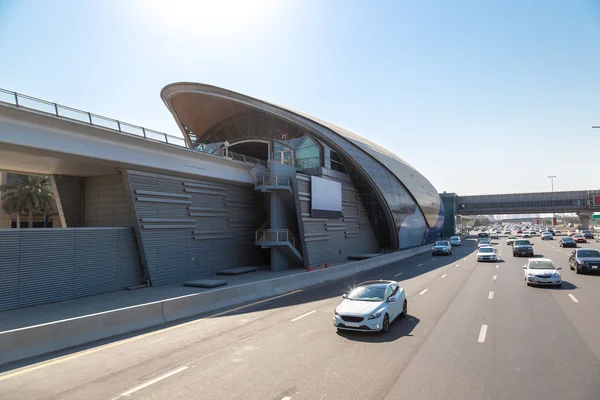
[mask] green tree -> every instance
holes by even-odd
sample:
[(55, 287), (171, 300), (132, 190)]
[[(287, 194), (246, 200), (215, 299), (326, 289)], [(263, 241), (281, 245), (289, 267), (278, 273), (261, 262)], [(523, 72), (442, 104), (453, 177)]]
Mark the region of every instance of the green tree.
[(0, 191), (2, 198), (2, 206), (5, 212), (10, 214), (17, 213), (17, 227), (20, 227), (20, 213), (27, 211), (28, 215), (29, 228), (33, 227), (33, 212), (42, 212), (51, 213), (55, 204), (54, 195), (50, 185), (45, 177), (32, 175), (17, 175), (16, 179), (0, 186)]

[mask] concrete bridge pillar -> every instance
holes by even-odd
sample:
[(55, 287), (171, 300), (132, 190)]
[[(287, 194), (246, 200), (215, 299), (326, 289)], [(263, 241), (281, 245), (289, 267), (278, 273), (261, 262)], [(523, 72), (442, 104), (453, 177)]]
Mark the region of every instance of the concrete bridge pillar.
[(594, 212), (590, 211), (581, 211), (577, 213), (579, 217), (581, 225), (581, 230), (588, 230), (589, 228), (589, 224), (590, 218)]

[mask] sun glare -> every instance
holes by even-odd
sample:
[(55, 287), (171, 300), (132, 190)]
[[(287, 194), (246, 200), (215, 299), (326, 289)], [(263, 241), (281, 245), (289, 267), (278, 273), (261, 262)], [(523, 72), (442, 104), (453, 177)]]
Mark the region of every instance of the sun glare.
[(210, 36), (217, 33), (221, 36), (234, 34), (239, 36), (244, 30), (261, 28), (274, 14), (275, 9), (283, 3), (272, 0), (183, 0), (138, 0), (136, 11), (143, 11), (144, 14), (153, 19), (153, 23), (175, 33), (193, 36), (195, 35)]

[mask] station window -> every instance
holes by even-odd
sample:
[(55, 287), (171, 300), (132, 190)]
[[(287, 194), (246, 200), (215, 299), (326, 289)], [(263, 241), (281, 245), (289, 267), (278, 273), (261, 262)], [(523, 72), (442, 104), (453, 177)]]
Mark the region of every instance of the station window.
[(337, 153), (336, 151), (330, 150), (330, 164), (331, 169), (339, 172), (346, 173), (346, 170), (343, 164), (341, 159)]
[(320, 152), (319, 148), (316, 144), (310, 137), (306, 137), (304, 141), (298, 148), (296, 151), (296, 157), (298, 165), (298, 168), (312, 168), (320, 166)]

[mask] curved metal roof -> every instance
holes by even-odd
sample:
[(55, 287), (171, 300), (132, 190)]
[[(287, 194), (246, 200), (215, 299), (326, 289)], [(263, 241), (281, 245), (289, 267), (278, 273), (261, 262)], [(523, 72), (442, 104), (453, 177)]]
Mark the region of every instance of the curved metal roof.
[(441, 200), (437, 191), (429, 181), (413, 167), (402, 159), (385, 148), (349, 131), (309, 115), (218, 87), (204, 84), (183, 82), (167, 85), (161, 92), (161, 97), (174, 116), (183, 133), (186, 134), (186, 129), (193, 131), (196, 137), (200, 138), (215, 125), (231, 117), (259, 109), (285, 118), (282, 112), (288, 113), (304, 119), (313, 126), (316, 124), (329, 130), (351, 143), (370, 156), (389, 171), (403, 184), (413, 197), (423, 213), (427, 222), (430, 227), (435, 226), (440, 214)]

